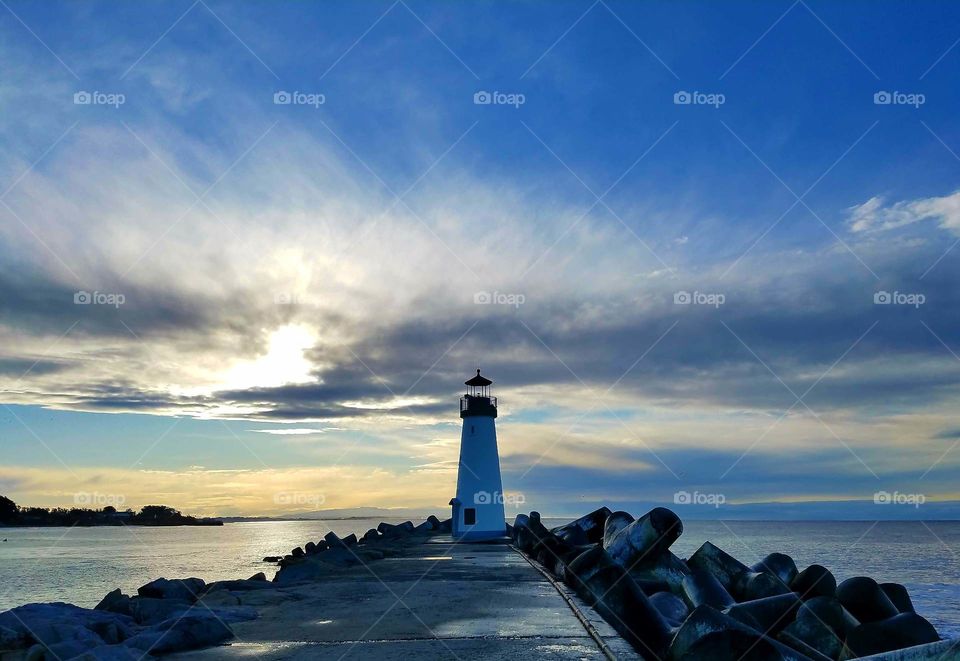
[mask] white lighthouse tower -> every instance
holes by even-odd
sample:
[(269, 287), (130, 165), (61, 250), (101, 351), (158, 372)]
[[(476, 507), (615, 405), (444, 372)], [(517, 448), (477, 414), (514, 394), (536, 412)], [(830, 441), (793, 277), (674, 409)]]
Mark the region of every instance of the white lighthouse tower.
[(497, 415), (497, 399), (490, 395), (489, 388), (493, 381), (481, 376), (479, 368), (476, 375), (465, 382), (468, 391), (460, 400), (460, 416), (463, 421), (456, 496), (449, 502), (452, 506), (452, 531), (455, 539), (468, 540), (496, 539), (505, 536), (506, 528), (495, 422)]

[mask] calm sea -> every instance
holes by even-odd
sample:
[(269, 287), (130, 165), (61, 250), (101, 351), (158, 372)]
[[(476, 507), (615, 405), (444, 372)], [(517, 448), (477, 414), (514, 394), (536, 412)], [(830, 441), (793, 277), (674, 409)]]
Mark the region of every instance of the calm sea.
[[(0, 529), (0, 569), (0, 611), (32, 601), (65, 601), (92, 608), (106, 592), (118, 587), (129, 594), (151, 579), (196, 576), (208, 581), (246, 577), (263, 570), (272, 578), (273, 567), (260, 561), (265, 555), (280, 555), (311, 540), (320, 540), (330, 529), (340, 535), (365, 532), (381, 520), (359, 520), (233, 523), (218, 527), (128, 528), (22, 528)], [(946, 638), (960, 635), (960, 522), (748, 522), (686, 521), (684, 533), (672, 549), (679, 557), (687, 557), (704, 541), (709, 540), (749, 565), (774, 550), (790, 554), (801, 568), (814, 562), (832, 569), (839, 581), (858, 574), (907, 585), (916, 607)]]

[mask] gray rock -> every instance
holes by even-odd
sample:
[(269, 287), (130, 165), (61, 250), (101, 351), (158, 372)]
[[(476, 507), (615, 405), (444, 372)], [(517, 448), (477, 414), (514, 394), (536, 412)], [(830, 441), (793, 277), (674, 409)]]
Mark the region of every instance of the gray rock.
[(145, 625), (157, 624), (187, 611), (192, 607), (193, 602), (179, 599), (166, 599), (150, 597), (136, 597), (131, 599), (131, 611), (136, 622)]
[(73, 659), (72, 661), (143, 661), (144, 654), (138, 650), (130, 648), (124, 645), (101, 645), (101, 646), (90, 649)]
[(134, 620), (128, 616), (102, 610), (86, 609), (60, 602), (40, 604), (28, 604), (0, 613), (0, 627), (13, 632), (24, 639), (27, 644), (36, 642), (42, 646), (40, 652), (46, 647), (69, 641), (92, 641), (102, 645), (101, 632), (108, 636), (124, 637), (134, 629)]
[(117, 588), (106, 595), (95, 607), (96, 610), (103, 610), (128, 615), (132, 615), (130, 600), (129, 596), (122, 594), (121, 590)]
[(203, 591), (205, 587), (205, 583), (202, 579), (196, 578), (172, 579), (159, 578), (138, 588), (138, 594), (142, 597), (148, 597), (164, 599), (178, 599), (190, 601), (195, 601)]
[(235, 591), (242, 591), (264, 589), (269, 589), (273, 587), (272, 583), (266, 580), (265, 576), (258, 574), (263, 578), (238, 579), (219, 581), (214, 582), (208, 585), (204, 596), (217, 592), (226, 590)]
[(0, 650), (7, 650), (20, 649), (26, 647), (30, 644), (29, 639), (20, 632), (6, 627), (0, 626)]
[(264, 572), (258, 572), (250, 577), (250, 578), (246, 580), (252, 581), (268, 581)]
[(219, 618), (208, 612), (204, 613), (196, 612), (168, 622), (163, 626), (143, 632), (126, 641), (125, 645), (150, 654), (164, 654), (210, 646), (229, 640), (234, 637), (232, 630)]

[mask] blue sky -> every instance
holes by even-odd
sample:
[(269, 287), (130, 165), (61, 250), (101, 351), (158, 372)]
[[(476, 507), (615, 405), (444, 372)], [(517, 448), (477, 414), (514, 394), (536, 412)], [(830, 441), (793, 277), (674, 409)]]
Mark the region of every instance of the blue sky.
[[(576, 511), (585, 502), (671, 502), (677, 491), (723, 494), (729, 502), (869, 500), (880, 490), (957, 501), (959, 339), (956, 310), (960, 228), (957, 8), (945, 3), (626, 3), (606, 1), (550, 3), (8, 3), (1, 12), (0, 286), (0, 437), (7, 460), (0, 469), (0, 491), (25, 504), (71, 504), (79, 493), (120, 494), (133, 506), (159, 500), (202, 513), (274, 513), (307, 506), (443, 506), (454, 487), (459, 436), (455, 396), (478, 363), (496, 382), (505, 488), (547, 511)], [(74, 304), (78, 291), (123, 297), (121, 304)], [(480, 292), (496, 293), (515, 304), (475, 305)]]

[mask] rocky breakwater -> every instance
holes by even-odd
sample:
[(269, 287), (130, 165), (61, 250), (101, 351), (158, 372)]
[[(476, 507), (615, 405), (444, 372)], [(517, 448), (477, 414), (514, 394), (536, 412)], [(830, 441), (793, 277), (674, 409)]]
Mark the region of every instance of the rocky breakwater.
[(206, 583), (198, 578), (171, 579), (159, 578), (140, 587), (135, 595), (127, 595), (116, 589), (106, 595), (94, 609), (87, 609), (61, 602), (28, 604), (0, 613), (0, 661), (66, 661), (79, 658), (85, 661), (128, 659), (138, 660), (225, 643), (235, 638), (231, 624), (257, 618), (259, 608), (295, 600), (297, 596), (283, 588), (299, 583), (316, 581), (343, 568), (370, 562), (399, 553), (402, 545), (421, 535), (450, 532), (450, 520), (442, 522), (432, 516), (418, 526), (409, 521), (396, 526), (384, 523), (358, 538), (353, 534), (341, 539), (331, 532), (321, 540), (294, 549), (287, 556), (263, 558), (280, 566), (271, 582), (262, 571), (248, 579), (228, 580)]
[(353, 534), (341, 538), (331, 531), (321, 540), (308, 542), (302, 547), (295, 548), (288, 555), (264, 557), (264, 561), (278, 564), (279, 568), (273, 583), (283, 586), (302, 582), (319, 580), (346, 567), (365, 565), (384, 558), (398, 555), (410, 536), (434, 534), (451, 532), (451, 520), (440, 521), (436, 516), (431, 516), (423, 523), (416, 525), (409, 521), (396, 525), (381, 522), (376, 529), (370, 529), (359, 538)]
[(575, 591), (647, 659), (694, 660), (842, 660), (865, 657), (903, 661), (960, 658), (960, 647), (941, 640), (931, 624), (917, 613), (904, 586), (894, 583), (879, 583), (865, 576), (850, 578), (838, 584), (828, 568), (815, 564), (800, 571), (788, 554), (772, 553), (750, 567), (707, 541), (690, 558), (680, 559), (669, 550), (683, 532), (682, 522), (673, 511), (657, 507), (636, 520), (630, 513), (602, 508), (568, 524), (547, 530), (537, 512), (519, 515), (509, 529), (514, 545)]

